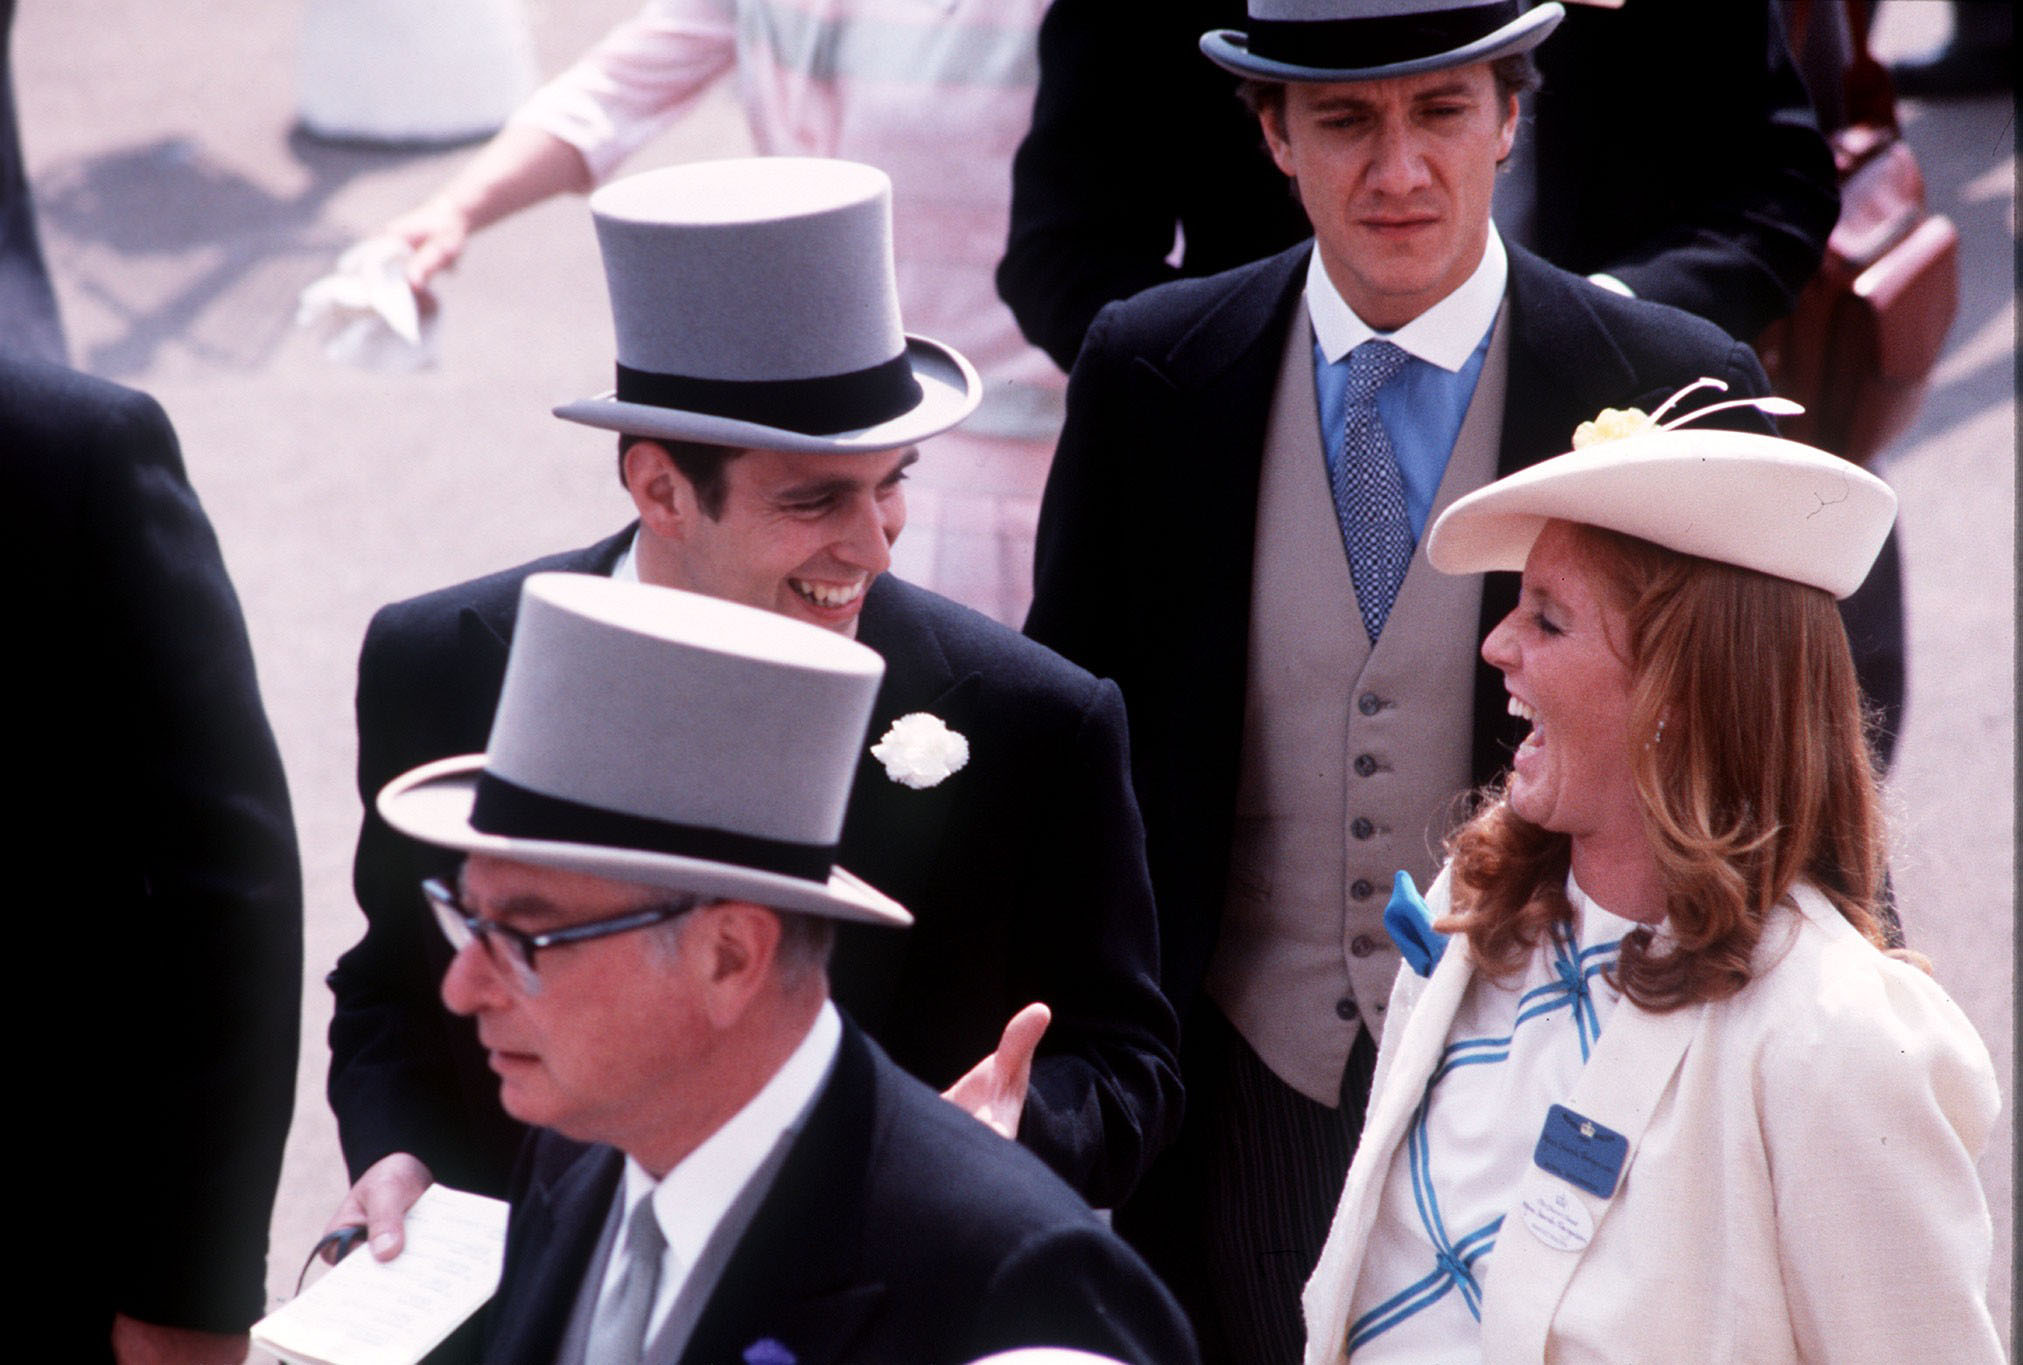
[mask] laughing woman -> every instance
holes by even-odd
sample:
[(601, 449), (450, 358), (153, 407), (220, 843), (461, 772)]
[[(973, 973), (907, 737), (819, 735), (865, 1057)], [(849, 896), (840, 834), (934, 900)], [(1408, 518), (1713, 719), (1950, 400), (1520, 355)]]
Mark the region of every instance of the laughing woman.
[(1884, 951), (1877, 915), (1886, 857), (1861, 701), (1834, 602), (1862, 580), (1894, 517), (1894, 494), (1866, 472), (1810, 448), (1760, 435), (1646, 428), (1506, 478), (1454, 504), (1432, 529), (1428, 556), (1445, 572), (1523, 569), (1522, 600), (1483, 646), (1530, 731), (1501, 790), (1459, 831), (1391, 1000), (1368, 1121), (1322, 1259), (1307, 1289), (1308, 1365), (1389, 1361), (2000, 1361), (1986, 1297), (1992, 1229), (1975, 1165), (2000, 1103), (1989, 1055), (1968, 1021), (1924, 970)]

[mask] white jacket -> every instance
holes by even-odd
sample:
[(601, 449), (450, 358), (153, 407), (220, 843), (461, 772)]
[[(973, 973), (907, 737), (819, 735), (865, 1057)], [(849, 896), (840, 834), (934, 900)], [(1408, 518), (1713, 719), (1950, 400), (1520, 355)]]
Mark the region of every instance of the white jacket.
[[(1999, 1340), (1985, 1301), (1993, 1232), (1975, 1164), (2000, 1105), (1992, 1063), (1971, 1023), (1929, 976), (1876, 950), (1814, 889), (1802, 886), (1771, 918), (1755, 956), (1755, 979), (1732, 999), (1656, 1015), (1622, 1001), (1566, 1106), (1626, 1136), (1630, 1152), (1613, 1196), (1605, 1201), (1530, 1164), (1519, 1180), (1487, 1268), (1481, 1323), (1485, 1362), (2002, 1361)], [(1403, 968), (1394, 987), (1367, 1121), (1324, 1252), (1305, 1292), (1308, 1365), (1342, 1361), (1356, 1274), (1388, 1173), (1474, 970), (1465, 939), (1455, 939), (1429, 980)], [(1583, 1211), (1593, 1230), (1586, 1244), (1557, 1251), (1529, 1229), (1526, 1204), (1535, 1220), (1556, 1205), (1557, 1242), (1579, 1241)], [(1426, 897), (1436, 918), (1447, 909), (1446, 874)]]

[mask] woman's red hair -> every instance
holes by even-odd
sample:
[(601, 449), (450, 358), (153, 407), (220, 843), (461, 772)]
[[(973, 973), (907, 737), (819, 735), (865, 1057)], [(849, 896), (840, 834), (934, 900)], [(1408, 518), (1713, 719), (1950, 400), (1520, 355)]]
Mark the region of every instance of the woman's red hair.
[[(1877, 914), (1886, 864), (1878, 783), (1848, 643), (1834, 602), (1825, 591), (1735, 566), (1681, 554), (1621, 533), (1575, 524), (1577, 550), (1609, 600), (1627, 616), (1634, 774), (1643, 824), (1666, 890), (1667, 937), (1660, 951), (1646, 929), (1625, 939), (1614, 976), (1619, 989), (1641, 1007), (1659, 1011), (1732, 995), (1749, 981), (1751, 957), (1771, 909), (1801, 880), (1816, 886), (1871, 942), (1884, 943)], [(1522, 820), (1493, 789), (1480, 810), (1449, 841), (1455, 920), (1491, 976), (1515, 972), (1552, 923), (1571, 917), (1564, 893), (1570, 841)]]

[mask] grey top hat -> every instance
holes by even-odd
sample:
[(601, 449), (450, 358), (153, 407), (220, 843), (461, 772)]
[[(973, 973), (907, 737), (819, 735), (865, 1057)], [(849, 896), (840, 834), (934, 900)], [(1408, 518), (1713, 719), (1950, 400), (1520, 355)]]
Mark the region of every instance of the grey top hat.
[(1215, 29), (1200, 38), (1201, 51), (1211, 60), (1238, 75), (1265, 81), (1349, 82), (1410, 75), (1482, 62), (1529, 50), (1547, 37), (1564, 17), (1562, 6), (1553, 0), (1528, 8), (1519, 0), (1247, 0), (1248, 30)]
[(392, 827), (423, 842), (620, 880), (853, 920), (904, 925), (912, 917), (893, 900), (832, 864), (884, 664), (876, 652), (829, 631), (760, 610), (682, 591), (588, 575), (542, 572), (525, 581), (504, 685), (485, 753), (439, 760), (398, 777), (378, 794), (378, 810)]
[(628, 433), (732, 446), (818, 452), (886, 450), (910, 444), (961, 422), (981, 399), (982, 385), (971, 364), (951, 348), (901, 331), (892, 249), (891, 182), (881, 170), (851, 162), (813, 158), (767, 157), (705, 162), (656, 170), (615, 181), (592, 194), (590, 204), (603, 257), (616, 331), (618, 380), (613, 391), (555, 408), (561, 418)]

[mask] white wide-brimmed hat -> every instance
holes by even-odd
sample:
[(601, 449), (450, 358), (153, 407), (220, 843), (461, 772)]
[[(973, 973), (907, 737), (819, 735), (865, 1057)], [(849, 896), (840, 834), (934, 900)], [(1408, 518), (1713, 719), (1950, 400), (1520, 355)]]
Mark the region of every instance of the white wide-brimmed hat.
[(877, 653), (838, 634), (765, 611), (678, 590), (581, 574), (540, 573), (524, 584), (505, 680), (485, 753), (442, 759), (394, 779), (378, 794), (378, 810), (391, 826), (412, 838), (462, 851), (793, 911), (893, 925), (912, 922), (906, 909), (833, 863), (884, 662)]
[(953, 427), (976, 407), (983, 387), (971, 364), (949, 346), (902, 332), (892, 252), (891, 183), (883, 171), (845, 160), (769, 157), (694, 163), (615, 180), (590, 197), (616, 329), (617, 376), (615, 389), (553, 409), (558, 417), (614, 431), (729, 446), (823, 453), (894, 450)]
[(1516, 0), (1271, 0), (1247, 0), (1247, 28), (1212, 30), (1200, 38), (1200, 50), (1212, 61), (1237, 75), (1271, 82), (1347, 82), (1413, 75), (1483, 62), (1527, 51), (1545, 39), (1565, 16), (1561, 5), (1553, 0), (1529, 8)]
[(1427, 541), (1427, 557), (1437, 569), (1452, 574), (1523, 569), (1533, 543), (1548, 520), (1584, 523), (1628, 534), (1679, 552), (1741, 566), (1816, 587), (1844, 599), (1863, 582), (1892, 526), (1898, 498), (1882, 480), (1844, 459), (1798, 442), (1756, 433), (1681, 427), (1603, 440), (1524, 469), (1458, 499), (1435, 521)]

